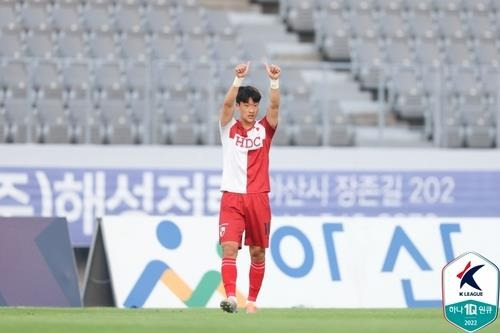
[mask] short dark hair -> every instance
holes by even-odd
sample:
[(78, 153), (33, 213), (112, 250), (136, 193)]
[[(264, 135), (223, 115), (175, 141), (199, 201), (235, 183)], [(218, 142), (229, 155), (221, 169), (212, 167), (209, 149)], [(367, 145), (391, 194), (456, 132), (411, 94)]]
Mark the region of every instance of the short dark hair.
[(236, 99), (236, 103), (238, 104), (241, 102), (248, 102), (250, 98), (256, 103), (260, 102), (262, 96), (258, 89), (252, 86), (240, 86), (238, 90), (238, 93)]

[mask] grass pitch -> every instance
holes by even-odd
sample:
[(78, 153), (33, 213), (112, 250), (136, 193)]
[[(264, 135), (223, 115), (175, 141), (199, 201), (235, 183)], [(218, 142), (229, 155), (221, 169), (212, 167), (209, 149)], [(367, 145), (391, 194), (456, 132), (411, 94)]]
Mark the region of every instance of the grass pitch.
[[(320, 333), (343, 332), (354, 333), (379, 332), (387, 333), (391, 332), (406, 333), (418, 332), (433, 333), (462, 331), (447, 322), (444, 318), (441, 309), (320, 309), (262, 309), (258, 314), (248, 315), (243, 312), (228, 314), (216, 309), (128, 309), (106, 308), (0, 308), (0, 332), (13, 333), (39, 332), (50, 333), (75, 333), (114, 332), (118, 333), (139, 332), (149, 333), (200, 332), (212, 332), (216, 333), (229, 332), (267, 332), (278, 333), (309, 332)], [(500, 332), (500, 322), (496, 321), (480, 331), (482, 332)]]

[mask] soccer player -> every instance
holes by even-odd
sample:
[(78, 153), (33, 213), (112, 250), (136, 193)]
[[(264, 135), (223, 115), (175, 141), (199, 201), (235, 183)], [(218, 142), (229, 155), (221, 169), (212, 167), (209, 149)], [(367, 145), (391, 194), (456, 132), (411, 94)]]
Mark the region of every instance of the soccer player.
[[(236, 287), (237, 272), (236, 261), (237, 255), (242, 246), (242, 237), (245, 233), (244, 244), (248, 246), (251, 260), (249, 275), (249, 290), (246, 307), (246, 313), (255, 313), (257, 309), (255, 303), (262, 284), (265, 268), (265, 250), (268, 246), (271, 218), (271, 213), (268, 194), (270, 190), (269, 171), (269, 153), (272, 139), (277, 126), (280, 102), (279, 79), (281, 71), (278, 66), (265, 64), (265, 68), (270, 79), (269, 105), (263, 119), (257, 120), (261, 93), (254, 87), (241, 85), (250, 68), (250, 62), (235, 66), (235, 78), (225, 97), (220, 114), (219, 123), (223, 154), (223, 169), (221, 187), (222, 195), (219, 220), (219, 239), (223, 252), (221, 268), (221, 274), (227, 298), (219, 304), (224, 311), (232, 313), (237, 312)], [(239, 111), (240, 119), (236, 120), (233, 116), (235, 107)]]

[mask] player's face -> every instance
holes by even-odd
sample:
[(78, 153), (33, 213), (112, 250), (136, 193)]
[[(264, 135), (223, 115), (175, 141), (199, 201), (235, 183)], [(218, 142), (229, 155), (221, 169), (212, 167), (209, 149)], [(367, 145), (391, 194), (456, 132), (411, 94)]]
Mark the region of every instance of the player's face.
[(254, 102), (251, 97), (247, 102), (240, 102), (239, 104), (240, 116), (240, 120), (244, 123), (248, 124), (252, 124), (255, 122), (259, 109), (259, 103)]

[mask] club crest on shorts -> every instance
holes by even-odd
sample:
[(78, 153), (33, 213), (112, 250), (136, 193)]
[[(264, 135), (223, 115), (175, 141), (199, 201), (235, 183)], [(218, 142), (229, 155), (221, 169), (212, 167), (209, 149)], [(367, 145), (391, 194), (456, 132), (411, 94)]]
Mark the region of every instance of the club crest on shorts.
[(221, 224), (219, 227), (219, 237), (222, 238), (224, 236), (226, 229), (227, 224)]
[(498, 312), (499, 290), (499, 270), (497, 266), (482, 256), (474, 252), (468, 252), (456, 258), (444, 267), (442, 273), (443, 310), (445, 318), (452, 324), (468, 332), (474, 332), (486, 326), (494, 321), (497, 317)]

